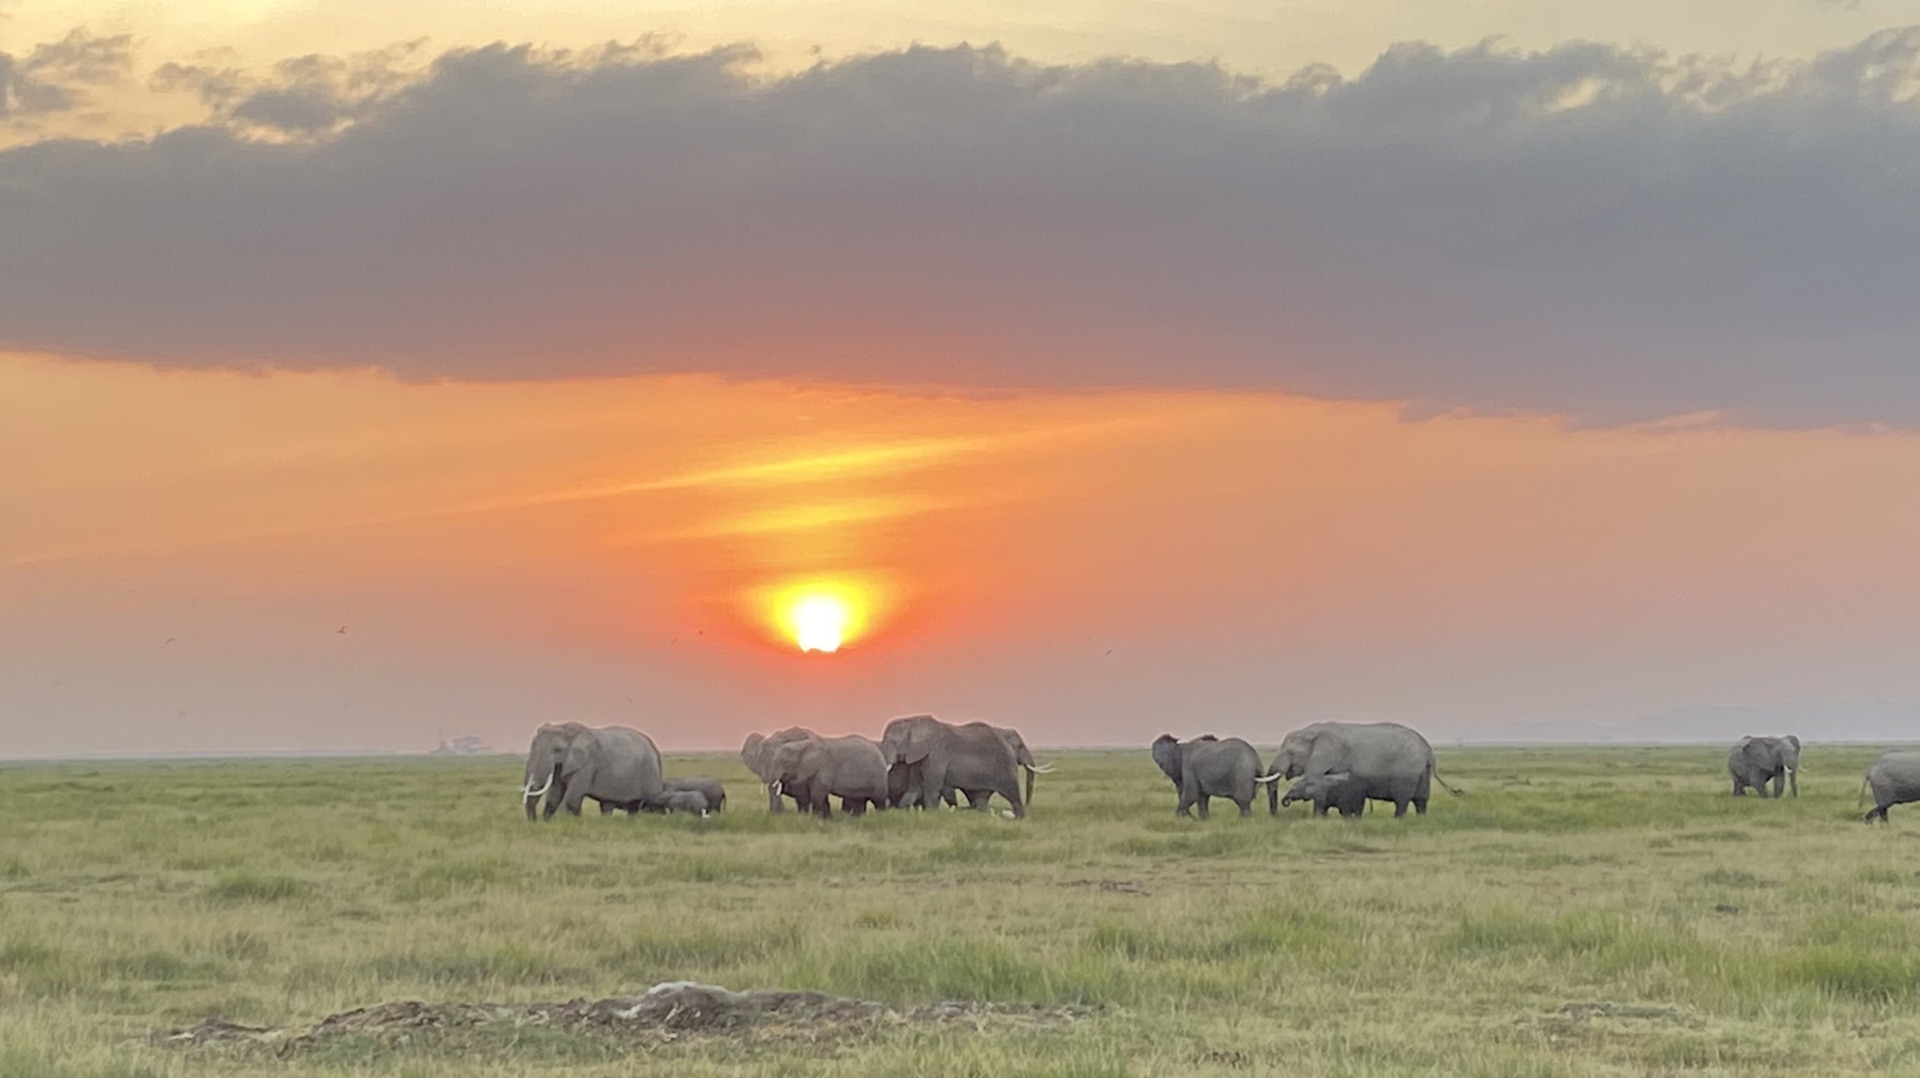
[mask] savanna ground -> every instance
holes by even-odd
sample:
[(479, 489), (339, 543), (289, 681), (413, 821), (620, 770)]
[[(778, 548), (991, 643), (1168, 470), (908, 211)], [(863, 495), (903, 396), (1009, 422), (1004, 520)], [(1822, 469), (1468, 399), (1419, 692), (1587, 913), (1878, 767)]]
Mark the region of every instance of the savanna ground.
[[(672, 757), (669, 774), (717, 774), (731, 789), (724, 817), (566, 818), (531, 826), (518, 813), (518, 759), (0, 765), (0, 1076), (353, 1075), (386, 1076), (720, 1074), (1535, 1076), (1920, 1073), (1920, 807), (1893, 810), (1893, 827), (1862, 827), (1854, 799), (1870, 749), (1810, 746), (1798, 801), (1728, 797), (1720, 748), (1441, 749), (1441, 771), (1469, 794), (1436, 799), (1426, 819), (1313, 820), (1297, 805), (1279, 818), (1175, 820), (1173, 791), (1141, 751), (1056, 753), (1026, 822), (944, 811), (828, 821), (769, 816), (748, 773), (731, 757)], [(332, 1013), (397, 1000), (522, 1002), (630, 995), (678, 978), (748, 988), (812, 989), (909, 1008), (943, 1000), (1086, 1004), (1076, 1018), (1038, 1022), (934, 1022), (621, 1039), (513, 1023), (324, 1039), (282, 1054), (250, 1043), (154, 1048), (144, 1035), (216, 1016), (263, 1026), (309, 1025)]]

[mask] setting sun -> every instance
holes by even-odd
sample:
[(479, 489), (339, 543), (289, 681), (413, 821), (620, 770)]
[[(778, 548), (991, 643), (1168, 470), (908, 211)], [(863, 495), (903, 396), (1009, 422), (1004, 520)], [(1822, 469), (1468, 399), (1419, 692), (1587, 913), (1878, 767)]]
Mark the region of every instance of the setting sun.
[(864, 636), (887, 606), (890, 590), (879, 581), (862, 576), (858, 579), (843, 576), (806, 578), (757, 589), (747, 600), (777, 640), (797, 646), (801, 652), (834, 653)]
[(791, 616), (797, 644), (802, 651), (834, 652), (839, 648), (850, 617), (848, 607), (838, 597), (817, 595), (802, 599), (794, 607)]

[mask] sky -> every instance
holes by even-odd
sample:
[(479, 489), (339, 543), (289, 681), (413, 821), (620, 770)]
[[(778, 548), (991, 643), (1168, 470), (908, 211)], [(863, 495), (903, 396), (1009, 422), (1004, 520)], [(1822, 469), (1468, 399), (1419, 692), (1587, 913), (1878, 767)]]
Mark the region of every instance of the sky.
[[(1570, 730), (1685, 736), (1700, 713), (1791, 726), (1804, 738), (1887, 735), (1920, 714), (1920, 503), (1920, 203), (1920, 10), (1901, 3), (1178, 3), (968, 4), (960, 16), (902, 3), (0, 3), (0, 758), (93, 753), (416, 750), (465, 734), (512, 752), (544, 721), (632, 724), (670, 749), (733, 748), (752, 730), (867, 731), (917, 711), (1017, 726), (1034, 745), (1144, 745), (1161, 732), (1278, 738), (1309, 720), (1406, 721), (1440, 741)], [(854, 618), (840, 651), (801, 653), (786, 616), (812, 593), (848, 597)]]

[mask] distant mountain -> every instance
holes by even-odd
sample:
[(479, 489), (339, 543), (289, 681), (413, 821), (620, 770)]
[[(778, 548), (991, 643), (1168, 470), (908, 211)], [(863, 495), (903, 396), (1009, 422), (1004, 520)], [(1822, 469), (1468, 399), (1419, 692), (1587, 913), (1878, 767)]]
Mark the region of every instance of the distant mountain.
[(1615, 723), (1546, 721), (1513, 723), (1463, 730), (1457, 740), (1466, 742), (1625, 743), (1727, 743), (1749, 734), (1794, 734), (1809, 742), (1920, 742), (1920, 703), (1879, 701), (1831, 701), (1769, 704), (1753, 706), (1704, 706), (1683, 708)]

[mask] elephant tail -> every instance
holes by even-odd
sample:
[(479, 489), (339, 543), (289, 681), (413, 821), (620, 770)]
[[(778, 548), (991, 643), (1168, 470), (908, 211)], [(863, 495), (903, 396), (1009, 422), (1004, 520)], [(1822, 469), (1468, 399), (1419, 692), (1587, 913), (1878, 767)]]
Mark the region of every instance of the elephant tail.
[(1438, 783), (1455, 797), (1465, 796), (1465, 791), (1455, 787), (1448, 783), (1437, 774), (1437, 766), (1430, 765), (1429, 772), (1434, 781)]
[(1863, 807), (1868, 785), (1868, 780), (1864, 775), (1862, 781), (1856, 803), (1856, 809)]

